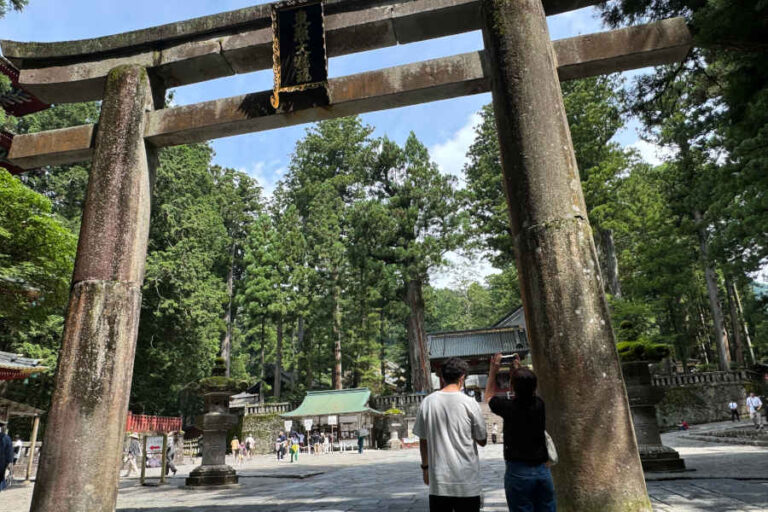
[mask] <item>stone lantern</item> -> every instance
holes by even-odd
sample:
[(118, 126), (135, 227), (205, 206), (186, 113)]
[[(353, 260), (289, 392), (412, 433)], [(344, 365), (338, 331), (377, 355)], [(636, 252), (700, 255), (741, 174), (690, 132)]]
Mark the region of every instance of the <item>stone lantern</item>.
[(185, 484), (192, 487), (234, 485), (238, 483), (238, 477), (234, 469), (225, 463), (227, 432), (238, 423), (237, 416), (229, 413), (229, 397), (246, 388), (246, 383), (225, 376), (225, 361), (218, 357), (211, 377), (202, 379), (199, 383), (199, 389), (204, 398), (205, 408), (205, 413), (196, 418), (195, 425), (203, 431), (202, 448), (202, 464), (191, 472)]
[(662, 444), (656, 414), (656, 406), (664, 397), (664, 389), (652, 385), (652, 380), (649, 368), (650, 361), (622, 362), (622, 370), (627, 390), (642, 466), (645, 471), (655, 471), (664, 472), (685, 470), (685, 464), (677, 451)]

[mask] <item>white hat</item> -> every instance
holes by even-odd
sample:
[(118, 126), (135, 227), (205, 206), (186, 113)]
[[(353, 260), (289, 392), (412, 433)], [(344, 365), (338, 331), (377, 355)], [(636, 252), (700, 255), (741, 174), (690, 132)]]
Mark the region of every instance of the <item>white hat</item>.
[(137, 439), (139, 439), (139, 435), (138, 434), (134, 432), (135, 433), (131, 433), (129, 437)]

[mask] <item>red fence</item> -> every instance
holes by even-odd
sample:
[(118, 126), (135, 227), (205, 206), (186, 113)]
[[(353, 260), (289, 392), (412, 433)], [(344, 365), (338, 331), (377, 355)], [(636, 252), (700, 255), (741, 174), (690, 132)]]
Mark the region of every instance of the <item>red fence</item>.
[(168, 417), (145, 415), (135, 415), (129, 411), (126, 423), (126, 431), (131, 432), (146, 432), (167, 433), (173, 431), (178, 431), (182, 429), (182, 421), (181, 417)]

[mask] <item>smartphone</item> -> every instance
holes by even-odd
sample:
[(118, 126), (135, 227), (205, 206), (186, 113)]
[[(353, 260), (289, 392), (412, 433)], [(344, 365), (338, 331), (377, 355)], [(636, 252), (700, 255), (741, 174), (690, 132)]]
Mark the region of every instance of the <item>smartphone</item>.
[(501, 361), (501, 365), (511, 365), (514, 361), (515, 360), (520, 360), (519, 354), (515, 353), (514, 354), (502, 356)]

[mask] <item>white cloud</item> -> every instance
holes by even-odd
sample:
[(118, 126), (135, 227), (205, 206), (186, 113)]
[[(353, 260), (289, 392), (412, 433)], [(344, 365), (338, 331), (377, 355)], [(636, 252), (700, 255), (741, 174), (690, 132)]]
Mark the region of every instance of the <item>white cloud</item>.
[(259, 161), (253, 164), (250, 170), (246, 169), (239, 169), (255, 179), (256, 179), (262, 188), (266, 198), (271, 198), (278, 182), (285, 173), (286, 167), (279, 167), (280, 160), (274, 160), (270, 162)]
[(656, 144), (640, 139), (639, 139), (626, 147), (636, 150), (644, 161), (652, 165), (659, 165), (677, 153), (674, 149), (660, 146)]
[(463, 186), (464, 181), (463, 176), (463, 168), (466, 161), (466, 154), (475, 137), (475, 128), (481, 121), (480, 113), (473, 113), (465, 124), (447, 140), (444, 142), (433, 145), (429, 150), (431, 158), (439, 167), (442, 173), (458, 177), (460, 186)]

